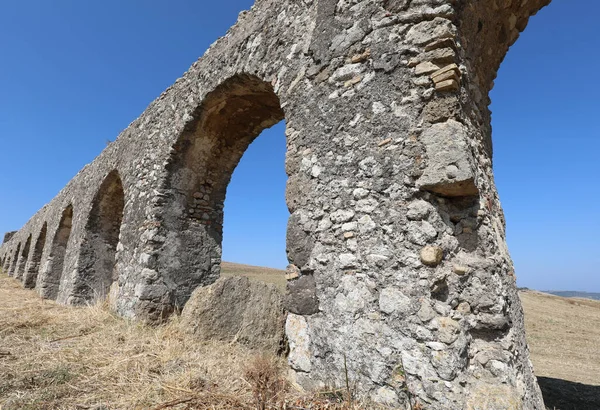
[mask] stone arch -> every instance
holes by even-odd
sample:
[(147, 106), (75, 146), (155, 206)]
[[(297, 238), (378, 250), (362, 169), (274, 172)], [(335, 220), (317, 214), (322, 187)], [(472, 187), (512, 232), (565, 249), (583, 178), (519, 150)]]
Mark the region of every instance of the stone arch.
[(177, 306), (182, 306), (196, 286), (210, 284), (218, 278), (220, 271), (223, 213), (223, 204), (231, 175), (248, 146), (263, 130), (272, 126), (285, 118), (278, 97), (270, 84), (253, 75), (239, 74), (228, 79), (208, 94), (194, 115), (195, 120), (188, 125), (174, 146), (171, 160), (168, 169), (169, 175), (168, 182), (169, 200), (164, 211), (164, 224), (169, 233), (160, 253), (159, 266), (160, 272), (178, 285), (172, 302)]
[(15, 274), (15, 279), (22, 279), (24, 275), (28, 259), (31, 246), (32, 235), (30, 234), (28, 237), (22, 250), (18, 264), (17, 270)]
[(27, 266), (25, 274), (23, 279), (24, 287), (29, 288), (34, 288), (36, 284), (38, 275), (40, 268), (43, 251), (46, 243), (47, 229), (47, 222), (44, 222), (33, 248), (33, 252), (29, 263)]
[(124, 211), (125, 199), (123, 185), (118, 171), (113, 170), (105, 178), (93, 199), (91, 211), (85, 229), (85, 238), (79, 256), (79, 273), (75, 279), (73, 295), (79, 302), (88, 302), (105, 298), (108, 294), (111, 286), (118, 278), (115, 268), (119, 238)]
[(40, 293), (44, 298), (57, 299), (63, 272), (63, 268), (65, 256), (70, 236), (73, 220), (73, 207), (70, 203), (62, 212), (59, 224), (53, 239), (48, 259), (43, 269), (42, 275), (43, 279), (40, 288)]
[(17, 267), (18, 264), (21, 247), (21, 243), (19, 242), (13, 256), (12, 263), (9, 269), (9, 276), (13, 276), (16, 275)]

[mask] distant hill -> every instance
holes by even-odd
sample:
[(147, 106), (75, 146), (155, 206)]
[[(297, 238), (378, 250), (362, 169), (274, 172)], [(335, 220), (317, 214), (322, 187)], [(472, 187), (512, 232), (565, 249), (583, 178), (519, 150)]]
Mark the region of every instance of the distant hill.
[(600, 300), (600, 293), (585, 292), (573, 291), (543, 291), (541, 292), (552, 294), (558, 296), (569, 298), (585, 298), (595, 300)]

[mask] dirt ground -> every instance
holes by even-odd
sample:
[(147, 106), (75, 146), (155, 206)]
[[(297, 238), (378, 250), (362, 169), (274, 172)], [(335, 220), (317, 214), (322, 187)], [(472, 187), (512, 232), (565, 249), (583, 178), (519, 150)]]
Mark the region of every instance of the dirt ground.
[(532, 359), (545, 402), (549, 409), (572, 410), (600, 410), (600, 301), (574, 298), (564, 298), (534, 291), (525, 291), (520, 293), (525, 315), (526, 332)]
[(573, 298), (569, 299), (533, 291), (520, 292), (521, 299), (525, 313), (526, 332), (532, 358), (537, 376), (543, 376), (572, 381), (590, 385), (600, 386), (600, 301)]

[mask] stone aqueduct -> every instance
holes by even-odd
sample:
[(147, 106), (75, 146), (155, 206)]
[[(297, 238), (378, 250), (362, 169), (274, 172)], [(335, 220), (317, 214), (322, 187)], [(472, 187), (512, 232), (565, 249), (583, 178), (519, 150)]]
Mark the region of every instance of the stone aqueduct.
[(543, 409), (542, 399), (530, 363), (512, 265), (505, 243), (505, 223), (493, 180), (489, 93), (501, 61), (528, 21), (548, 0), (258, 0), (252, 10), (241, 14), (237, 23), (91, 163), (82, 169), (52, 201), (40, 210), (20, 231), (7, 235), (0, 251), (3, 268), (44, 297), (69, 305), (85, 304), (108, 295), (113, 308), (124, 317), (157, 322), (181, 308), (196, 287), (210, 284), (219, 277), (224, 196), (231, 174), (248, 145), (264, 129), (284, 119), (287, 127), (286, 198), (290, 213), (287, 238), (288, 258), (298, 277), (288, 282), (286, 331), (290, 347), (289, 362), (298, 383), (306, 388), (344, 383), (345, 369), (361, 393), (379, 402), (400, 407), (417, 398), (426, 409)]

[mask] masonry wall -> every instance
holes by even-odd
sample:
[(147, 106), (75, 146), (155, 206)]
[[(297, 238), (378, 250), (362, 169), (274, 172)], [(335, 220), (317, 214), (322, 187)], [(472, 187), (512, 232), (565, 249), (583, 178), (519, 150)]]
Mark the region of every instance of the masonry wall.
[(83, 290), (97, 272), (90, 247), (89, 219), (99, 189), (111, 172), (122, 180), (124, 206), (110, 294), (111, 305), (121, 316), (157, 322), (181, 308), (194, 288), (214, 282), (219, 275), (222, 205), (229, 177), (247, 146), (261, 130), (284, 118), (286, 122), (288, 180), (286, 198), (290, 212), (287, 240), (289, 271), (286, 332), (290, 345), (289, 362), (298, 383), (306, 389), (345, 384), (345, 368), (361, 394), (396, 408), (418, 401), (425, 409), (544, 408), (530, 363), (513, 269), (505, 244), (504, 219), (493, 180), (491, 134), (488, 92), (504, 55), (532, 15), (549, 1), (355, 0), (259, 1), (252, 10), (241, 14), (238, 23), (75, 178), (0, 249), (0, 259), (12, 274), (27, 240), (35, 245), (45, 222), (48, 228), (35, 287), (44, 296), (55, 261), (51, 250), (65, 208), (73, 206), (73, 218), (56, 298), (60, 303), (83, 304), (102, 296)]

